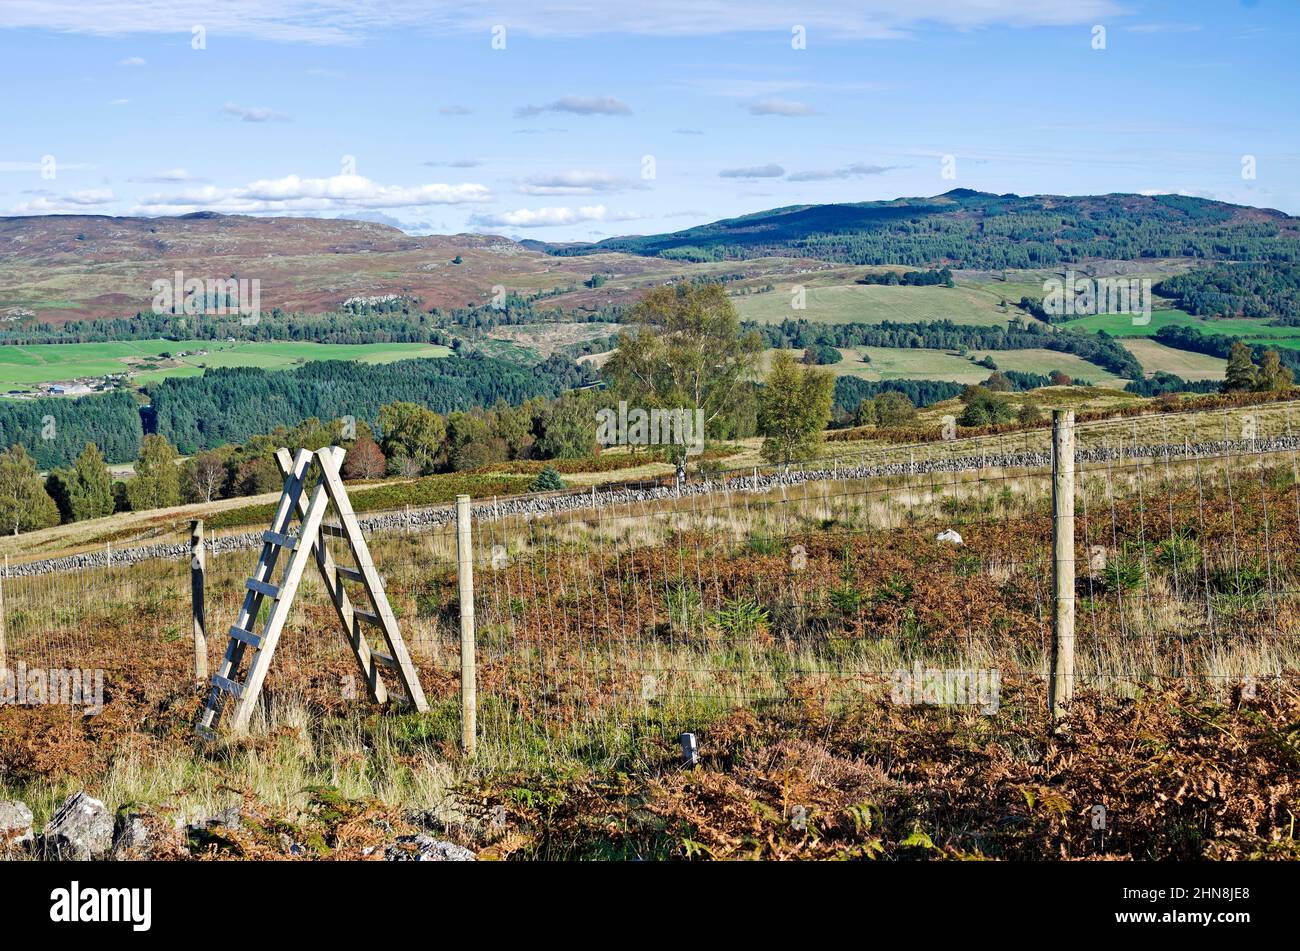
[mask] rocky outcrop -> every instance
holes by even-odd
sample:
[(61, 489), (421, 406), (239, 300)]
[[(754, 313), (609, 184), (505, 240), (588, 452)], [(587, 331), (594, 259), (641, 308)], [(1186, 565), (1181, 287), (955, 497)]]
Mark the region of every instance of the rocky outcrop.
[(25, 803), (17, 800), (0, 801), (0, 853), (8, 848), (28, 846), (33, 840), (33, 815)]
[(384, 857), (385, 861), (476, 861), (476, 854), (468, 849), (450, 842), (435, 839), (425, 834), (399, 836), (394, 842), (385, 848)]
[(45, 827), (38, 843), (38, 851), (47, 859), (83, 861), (105, 857), (113, 845), (114, 829), (113, 817), (101, 801), (91, 798), (83, 792), (79, 792), (66, 799)]

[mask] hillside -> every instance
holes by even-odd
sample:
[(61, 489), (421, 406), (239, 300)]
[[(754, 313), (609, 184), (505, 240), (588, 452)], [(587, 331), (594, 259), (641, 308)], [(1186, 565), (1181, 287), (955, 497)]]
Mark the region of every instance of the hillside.
[(1192, 258), (1290, 261), (1300, 259), (1300, 219), (1276, 211), (1176, 195), (1027, 196), (998, 195), (956, 188), (942, 195), (856, 203), (789, 206), (718, 221), (670, 234), (610, 238), (594, 244), (532, 245), (556, 255), (570, 256), (613, 251), (697, 261), (741, 259), (771, 255), (799, 256), (853, 264), (949, 265), (970, 268), (1041, 267), (1089, 259)]
[(125, 317), (152, 307), (154, 280), (172, 281), (175, 270), (204, 280), (236, 277), (260, 280), (262, 310), (313, 313), (336, 312), (349, 297), (399, 295), (415, 298), (423, 308), (485, 305), (498, 283), (519, 294), (580, 285), (596, 269), (633, 273), (662, 271), (664, 265), (639, 257), (620, 255), (615, 262), (570, 261), (526, 249), (505, 237), (477, 234), (412, 237), (388, 225), (340, 219), (235, 216), (202, 213), (178, 217), (141, 218), (63, 215), (0, 218), (0, 320), (30, 317), (59, 324), (75, 319)]

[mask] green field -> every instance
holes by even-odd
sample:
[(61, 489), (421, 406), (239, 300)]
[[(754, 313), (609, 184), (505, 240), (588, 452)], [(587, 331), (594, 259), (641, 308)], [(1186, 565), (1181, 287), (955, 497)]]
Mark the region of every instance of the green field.
[[(1223, 318), (1218, 319), (1198, 317), (1177, 309), (1153, 310), (1149, 324), (1134, 325), (1132, 314), (1102, 314), (1074, 319), (1061, 325), (1070, 329), (1095, 332), (1102, 329), (1115, 337), (1150, 337), (1164, 326), (1194, 326), (1204, 333), (1249, 337), (1255, 342), (1267, 342), (1274, 339), (1283, 340), (1300, 337), (1300, 327), (1271, 327), (1265, 319)], [(1300, 339), (1281, 345), (1300, 346)]]
[(743, 319), (764, 323), (777, 323), (789, 319), (805, 319), (813, 323), (835, 324), (842, 323), (918, 322), (948, 320), (958, 324), (983, 326), (1004, 325), (1012, 317), (1021, 314), (1016, 308), (1001, 309), (1000, 304), (1005, 295), (1011, 304), (1020, 298), (1001, 294), (1001, 285), (960, 285), (950, 288), (939, 286), (834, 285), (828, 286), (806, 285), (805, 308), (799, 311), (792, 307), (792, 284), (779, 283), (773, 291), (734, 297), (733, 302)]
[[(1071, 354), (1041, 349), (971, 352), (969, 359), (947, 350), (914, 348), (900, 349), (862, 346), (853, 348), (841, 348), (842, 362), (822, 367), (837, 376), (851, 376), (871, 381), (902, 379), (939, 380), (965, 384), (982, 383), (993, 372), (973, 361), (990, 355), (999, 369), (1048, 375), (1055, 369), (1097, 385), (1122, 388), (1124, 381), (1098, 366)], [(775, 350), (765, 352), (764, 366), (768, 365)], [(870, 357), (870, 363), (860, 360), (863, 353)], [(799, 358), (803, 351), (792, 351)]]
[(50, 344), (0, 347), (0, 390), (30, 390), (37, 384), (130, 371), (135, 383), (147, 383), (169, 376), (199, 376), (206, 367), (230, 367), (251, 366), (274, 370), (285, 369), (310, 361), (334, 359), (381, 363), (417, 357), (438, 358), (451, 354), (445, 346), (413, 343), (351, 344), (322, 344), (306, 342), (252, 342), (236, 343), (190, 340), (177, 341), (157, 339), (104, 343)]
[(1144, 338), (1131, 338), (1124, 341), (1124, 345), (1139, 362), (1148, 376), (1160, 371), (1172, 373), (1186, 380), (1193, 381), (1210, 379), (1219, 380), (1225, 378), (1226, 360), (1209, 355), (1172, 348), (1153, 340)]
[(991, 358), (1000, 370), (1048, 375), (1058, 369), (1075, 379), (1084, 380), (1098, 386), (1122, 388), (1127, 381), (1100, 367), (1073, 354), (1044, 349), (1025, 349), (1021, 350), (972, 351), (971, 355), (976, 359)]

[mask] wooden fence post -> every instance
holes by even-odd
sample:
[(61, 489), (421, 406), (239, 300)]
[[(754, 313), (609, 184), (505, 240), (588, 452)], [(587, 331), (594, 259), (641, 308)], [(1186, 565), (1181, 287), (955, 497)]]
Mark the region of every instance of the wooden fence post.
[(461, 661), (462, 750), (466, 756), (473, 756), (476, 749), (476, 660), (473, 565), (470, 496), (460, 494), (457, 498), (457, 548), (460, 609)]
[(4, 570), (3, 575), (0, 579), (0, 672), (7, 670), (7, 638), (6, 611), (4, 597), (4, 583), (9, 577), (9, 558), (7, 553), (4, 558)]
[(196, 682), (201, 685), (206, 685), (208, 678), (208, 664), (205, 617), (205, 574), (206, 562), (204, 546), (204, 523), (202, 519), (191, 520), (190, 557), (194, 659), (194, 673)]
[(1075, 505), (1075, 444), (1073, 411), (1053, 410), (1052, 490), (1053, 508), (1053, 622), (1049, 687), (1049, 706), (1053, 720), (1061, 719), (1073, 695), (1074, 683), (1075, 593), (1074, 513)]

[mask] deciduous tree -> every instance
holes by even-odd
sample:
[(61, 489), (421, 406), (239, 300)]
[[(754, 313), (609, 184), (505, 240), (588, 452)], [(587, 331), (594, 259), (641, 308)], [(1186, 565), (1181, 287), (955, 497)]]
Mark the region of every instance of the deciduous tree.
[(773, 463), (786, 464), (815, 457), (823, 436), (823, 431), (830, 418), (835, 379), (829, 373), (797, 362), (788, 351), (780, 351), (775, 356), (761, 397), (760, 432), (766, 437), (761, 450), (763, 457)]
[(0, 455), (0, 528), (7, 534), (17, 535), (23, 532), (51, 526), (59, 522), (58, 506), (45, 490), (34, 458), (20, 445), (16, 445)]

